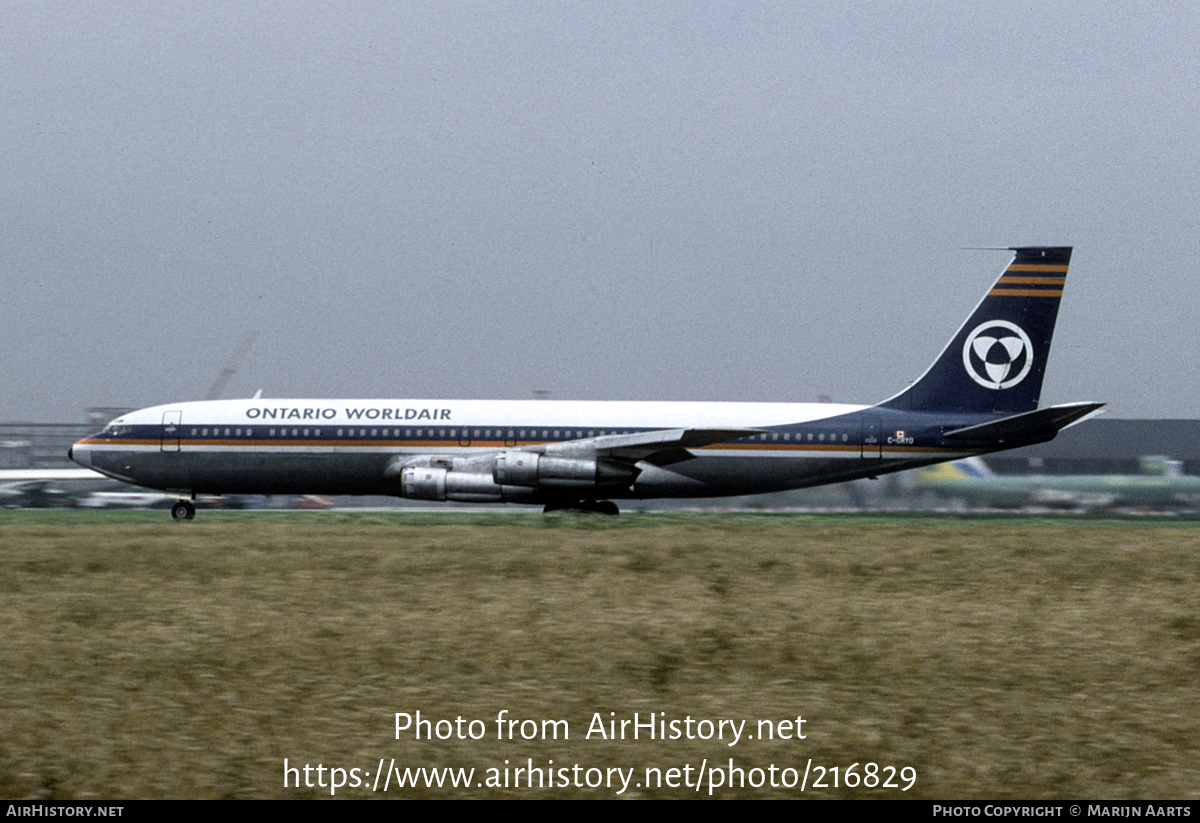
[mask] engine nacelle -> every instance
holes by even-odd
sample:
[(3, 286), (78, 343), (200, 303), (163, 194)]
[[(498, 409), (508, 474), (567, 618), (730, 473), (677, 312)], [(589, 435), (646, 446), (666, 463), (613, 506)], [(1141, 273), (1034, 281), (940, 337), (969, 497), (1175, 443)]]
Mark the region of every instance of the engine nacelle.
[(581, 490), (599, 487), (629, 486), (637, 476), (637, 469), (624, 463), (605, 459), (569, 458), (516, 450), (506, 450), (494, 456), (492, 467), (492, 478), (495, 484), (559, 490)]
[(471, 457), (444, 455), (426, 455), (393, 461), (383, 475), (392, 482), (399, 481), (400, 496), (413, 499), (485, 503), (511, 501), (534, 502), (543, 498), (544, 493), (577, 493), (630, 486), (639, 473), (635, 467), (608, 459), (570, 458), (516, 450), (508, 450), (495, 454), (487, 454)]
[(490, 475), (472, 472), (454, 471), (438, 467), (407, 466), (400, 472), (401, 494), (406, 498), (430, 500), (469, 502), (502, 502), (523, 494), (525, 489), (516, 489), (517, 495), (507, 495), (503, 487), (493, 482)]

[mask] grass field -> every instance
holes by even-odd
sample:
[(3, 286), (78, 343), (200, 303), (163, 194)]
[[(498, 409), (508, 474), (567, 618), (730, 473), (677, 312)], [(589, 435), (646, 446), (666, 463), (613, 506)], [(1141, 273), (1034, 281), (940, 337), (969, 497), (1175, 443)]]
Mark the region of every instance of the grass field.
[[(646, 797), (699, 795), (721, 797), (825, 797), (1195, 799), (1200, 796), (1200, 524), (1193, 520), (980, 519), (726, 515), (627, 515), (617, 519), (533, 516), (201, 513), (193, 523), (172, 524), (166, 514), (0, 513), (0, 797), (69, 799), (330, 797), (332, 780), (343, 797)], [(634, 719), (676, 723), (677, 739), (588, 739), (593, 722)], [(393, 767), (476, 769), (468, 787), (396, 788)], [(411, 729), (396, 732), (397, 712), (433, 723), (419, 741)], [(381, 759), (392, 785), (372, 794)], [(502, 738), (495, 718), (501, 712), (518, 723)], [(747, 721), (734, 746), (724, 721)], [(285, 760), (295, 773), (285, 788)]]

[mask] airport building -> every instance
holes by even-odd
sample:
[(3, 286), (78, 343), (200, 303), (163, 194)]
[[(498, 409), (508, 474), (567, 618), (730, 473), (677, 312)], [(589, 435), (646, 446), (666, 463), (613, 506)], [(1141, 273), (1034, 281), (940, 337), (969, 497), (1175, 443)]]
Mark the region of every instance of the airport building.
[(1183, 474), (1200, 475), (1200, 420), (1158, 419), (1112, 419), (1101, 417), (1068, 428), (1048, 443), (995, 454), (984, 459), (997, 474), (1027, 474), (1032, 468), (1049, 475), (1086, 474), (1137, 474), (1141, 457), (1159, 455), (1182, 462)]
[(95, 432), (100, 426), (85, 424), (39, 424), (9, 423), (0, 425), (0, 469), (58, 469), (78, 467), (67, 458), (67, 451), (73, 443)]

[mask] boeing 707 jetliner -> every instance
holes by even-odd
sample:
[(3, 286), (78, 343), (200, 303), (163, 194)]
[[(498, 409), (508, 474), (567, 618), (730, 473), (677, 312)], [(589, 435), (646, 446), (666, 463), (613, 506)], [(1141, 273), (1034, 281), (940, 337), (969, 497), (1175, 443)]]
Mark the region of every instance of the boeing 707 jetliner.
[(874, 406), (815, 403), (601, 402), (566, 401), (245, 399), (176, 403), (127, 413), (71, 448), (69, 455), (78, 464), (127, 482), (180, 495), (172, 516), (191, 520), (196, 494), (392, 495), (419, 500), (522, 503), (617, 514), (616, 500), (747, 495), (841, 482), (1043, 442), (1100, 409), (1103, 403), (1083, 402), (1038, 408), (1043, 376), (1072, 249), (1068, 247), (1020, 247), (1008, 267), (926, 373), (906, 390)]

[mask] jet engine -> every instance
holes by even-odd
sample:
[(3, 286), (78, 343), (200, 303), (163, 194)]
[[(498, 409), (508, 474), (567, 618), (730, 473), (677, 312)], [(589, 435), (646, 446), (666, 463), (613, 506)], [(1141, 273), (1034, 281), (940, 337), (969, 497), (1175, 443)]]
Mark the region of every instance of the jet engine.
[(493, 482), (491, 475), (479, 472), (457, 471), (434, 466), (405, 466), (400, 473), (401, 494), (406, 498), (445, 501), (476, 502), (501, 502), (529, 496), (529, 490), (519, 487), (510, 489), (507, 495), (504, 487)]
[(399, 480), (401, 496), (414, 499), (468, 502), (536, 501), (548, 494), (560, 496), (564, 493), (589, 497), (591, 493), (630, 487), (639, 472), (635, 467), (617, 461), (600, 458), (559, 457), (517, 450), (508, 450), (478, 457), (425, 456), (394, 462), (384, 475)]
[(632, 484), (638, 473), (637, 469), (630, 465), (602, 458), (593, 459), (555, 456), (517, 450), (506, 450), (493, 457), (492, 476), (497, 484), (560, 490), (583, 490), (599, 487), (627, 486)]

